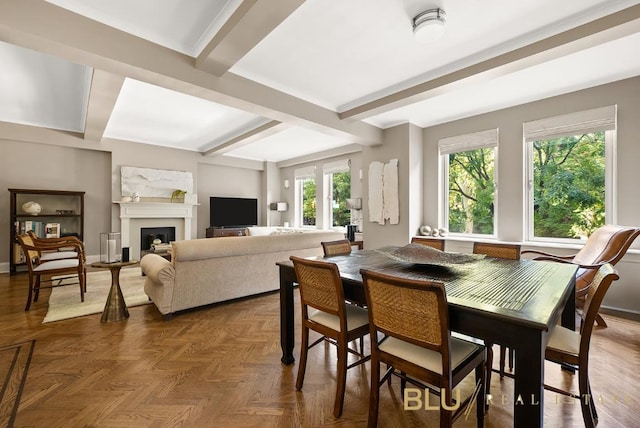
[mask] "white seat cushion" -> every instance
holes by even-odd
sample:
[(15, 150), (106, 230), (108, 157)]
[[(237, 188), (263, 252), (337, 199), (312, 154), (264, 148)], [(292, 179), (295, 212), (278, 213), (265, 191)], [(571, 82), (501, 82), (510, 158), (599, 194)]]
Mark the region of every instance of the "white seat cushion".
[(74, 251), (57, 251), (59, 252), (54, 252), (42, 253), (40, 257), (40, 261), (43, 262), (62, 259), (73, 258), (78, 258), (78, 253)]
[(554, 327), (551, 333), (547, 348), (554, 349), (559, 351), (577, 356), (579, 355), (580, 341), (581, 337), (579, 333), (568, 329), (558, 325)]
[[(383, 343), (378, 346), (380, 350), (398, 357), (436, 373), (442, 374), (442, 358), (440, 353), (397, 339), (393, 337), (388, 337)], [(450, 342), (451, 364), (452, 370), (473, 353), (481, 347), (471, 342), (452, 337)]]
[(39, 264), (38, 266), (34, 268), (34, 272), (45, 272), (50, 270), (59, 269), (78, 267), (79, 259), (61, 259), (59, 260), (54, 260)]
[[(369, 320), (367, 310), (357, 306), (349, 304), (346, 304), (347, 328), (350, 331), (368, 324)], [(309, 319), (337, 331), (340, 331), (340, 324), (339, 317), (319, 310), (309, 308)]]

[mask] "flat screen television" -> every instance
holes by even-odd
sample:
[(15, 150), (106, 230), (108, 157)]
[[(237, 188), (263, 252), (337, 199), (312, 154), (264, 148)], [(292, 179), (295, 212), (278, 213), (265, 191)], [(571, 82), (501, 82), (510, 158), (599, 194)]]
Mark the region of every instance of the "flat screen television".
[(254, 198), (218, 197), (210, 197), (210, 227), (239, 227), (254, 226), (258, 224), (258, 200)]

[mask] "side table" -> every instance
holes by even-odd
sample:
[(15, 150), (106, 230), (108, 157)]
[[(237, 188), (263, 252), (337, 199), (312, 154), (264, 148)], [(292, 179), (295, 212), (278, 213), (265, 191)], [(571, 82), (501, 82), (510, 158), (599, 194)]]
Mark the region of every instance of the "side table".
[(112, 278), (112, 283), (102, 316), (101, 323), (118, 321), (129, 318), (128, 310), (119, 283), (119, 275), (122, 267), (138, 264), (140, 261), (134, 260), (124, 262), (117, 262), (111, 263), (95, 262), (91, 264), (91, 267), (98, 268), (110, 269)]

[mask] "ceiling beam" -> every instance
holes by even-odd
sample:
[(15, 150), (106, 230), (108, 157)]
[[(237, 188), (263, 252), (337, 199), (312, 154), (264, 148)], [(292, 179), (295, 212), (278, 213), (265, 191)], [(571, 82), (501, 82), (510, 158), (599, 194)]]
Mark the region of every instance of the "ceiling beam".
[(220, 78), (195, 68), (193, 58), (88, 19), (43, 1), (16, 2), (0, 2), (0, 40), (115, 74), (131, 78), (212, 101), (285, 123), (305, 127), (364, 145), (381, 145), (382, 135), (381, 129), (360, 121), (342, 121), (335, 112), (229, 73)]
[(274, 29), (279, 25), (306, 0), (285, 0), (271, 1), (243, 0), (234, 12), (196, 59), (196, 68), (203, 70), (218, 76), (222, 76)]
[(472, 84), (491, 80), (497, 77), (505, 75), (573, 53), (618, 39), (640, 31), (640, 5), (636, 5), (539, 41), (428, 81), (413, 86), (339, 113), (340, 119), (363, 119), (450, 92)]
[(224, 154), (238, 148), (272, 135), (276, 134), (290, 127), (289, 126), (278, 121), (270, 121), (251, 130), (229, 139), (202, 153), (205, 156), (216, 156)]
[(293, 166), (304, 163), (312, 162), (353, 153), (358, 153), (362, 151), (362, 146), (357, 144), (350, 144), (348, 145), (342, 146), (320, 152), (310, 154), (290, 159), (277, 162), (276, 164), (278, 168), (283, 168)]
[(86, 140), (101, 141), (112, 112), (125, 79), (124, 77), (105, 72), (105, 71), (94, 69), (92, 78), (86, 118), (84, 137)]

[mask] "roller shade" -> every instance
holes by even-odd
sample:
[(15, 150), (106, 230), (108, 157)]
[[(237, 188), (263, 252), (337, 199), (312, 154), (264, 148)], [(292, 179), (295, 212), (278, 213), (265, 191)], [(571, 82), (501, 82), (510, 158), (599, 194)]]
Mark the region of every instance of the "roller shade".
[(343, 159), (343, 160), (325, 163), (323, 166), (323, 173), (328, 174), (346, 172), (350, 171), (349, 163), (349, 159)]
[(315, 178), (315, 166), (309, 166), (311, 167), (307, 167), (296, 169), (295, 168), (294, 175), (296, 179), (300, 179)]
[(478, 149), (496, 147), (498, 143), (498, 129), (489, 129), (491, 130), (480, 131), (472, 133), (440, 139), (438, 142), (438, 147), (441, 155), (469, 151)]
[(613, 130), (616, 128), (616, 106), (612, 105), (595, 109), (571, 113), (524, 123), (523, 127), (525, 142), (537, 141), (543, 139), (549, 139), (564, 136), (582, 134), (591, 132)]

